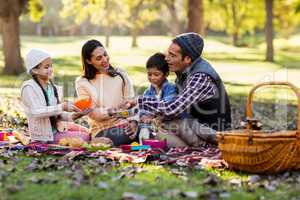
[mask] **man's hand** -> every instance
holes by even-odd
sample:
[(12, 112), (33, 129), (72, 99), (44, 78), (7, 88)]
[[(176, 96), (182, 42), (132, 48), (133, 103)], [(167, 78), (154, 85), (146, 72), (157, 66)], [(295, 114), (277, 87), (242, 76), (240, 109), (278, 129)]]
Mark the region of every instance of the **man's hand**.
[(131, 121), (130, 121), (126, 124), (124, 128), (125, 130), (125, 134), (127, 134), (128, 135), (130, 139), (134, 139), (137, 136), (138, 122), (134, 120), (133, 120)]

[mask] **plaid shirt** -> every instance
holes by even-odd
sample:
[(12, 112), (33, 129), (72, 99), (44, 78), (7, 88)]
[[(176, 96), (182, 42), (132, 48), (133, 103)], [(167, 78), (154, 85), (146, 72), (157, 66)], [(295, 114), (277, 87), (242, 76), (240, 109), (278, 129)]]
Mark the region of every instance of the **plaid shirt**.
[(139, 108), (144, 110), (155, 115), (170, 116), (174, 116), (178, 115), (189, 108), (192, 104), (204, 101), (211, 98), (215, 95), (217, 88), (215, 84), (209, 76), (203, 73), (196, 73), (190, 77), (188, 81), (187, 86), (182, 90), (183, 91), (170, 101), (160, 101), (155, 98), (151, 97), (140, 96), (138, 99)]

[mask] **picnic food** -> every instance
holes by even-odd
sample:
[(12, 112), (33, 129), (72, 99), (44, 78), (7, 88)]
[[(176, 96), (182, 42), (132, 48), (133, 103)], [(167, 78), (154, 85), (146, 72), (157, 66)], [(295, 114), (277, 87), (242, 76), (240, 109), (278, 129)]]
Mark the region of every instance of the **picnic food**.
[(26, 136), (19, 132), (15, 131), (14, 130), (13, 135), (17, 140), (18, 140), (24, 145), (28, 145), (30, 142), (30, 138)]
[(92, 104), (92, 99), (90, 98), (83, 98), (78, 100), (73, 104), (82, 111), (87, 110), (85, 109), (91, 108)]
[(94, 152), (94, 151), (103, 150), (107, 150), (111, 148), (113, 144), (113, 143), (109, 138), (103, 137), (97, 137), (93, 139), (90, 144), (87, 144), (87, 143), (82, 146), (84, 147), (88, 150)]
[(76, 148), (81, 147), (86, 143), (83, 139), (78, 137), (74, 138), (68, 137), (70, 138), (63, 138), (59, 140), (59, 145), (66, 146), (68, 146)]
[(113, 143), (109, 138), (105, 137), (95, 137), (97, 138), (93, 138), (90, 144), (94, 146), (105, 145), (107, 145), (112, 146), (113, 144)]

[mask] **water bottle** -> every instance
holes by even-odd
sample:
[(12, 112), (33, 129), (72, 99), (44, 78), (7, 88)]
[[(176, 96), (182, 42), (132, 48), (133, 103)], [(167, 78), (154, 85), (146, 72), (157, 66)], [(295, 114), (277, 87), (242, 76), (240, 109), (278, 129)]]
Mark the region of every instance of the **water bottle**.
[(145, 140), (146, 140), (150, 138), (151, 131), (150, 133), (151, 126), (148, 124), (144, 124), (144, 123), (140, 125), (139, 139), (139, 143), (142, 144), (144, 139)]

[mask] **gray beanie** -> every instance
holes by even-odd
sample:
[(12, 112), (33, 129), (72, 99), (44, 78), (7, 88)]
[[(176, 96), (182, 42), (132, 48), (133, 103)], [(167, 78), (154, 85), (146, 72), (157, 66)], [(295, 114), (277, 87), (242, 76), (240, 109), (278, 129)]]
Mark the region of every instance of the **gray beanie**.
[(192, 32), (187, 32), (189, 33), (184, 33), (177, 36), (176, 35), (175, 39), (172, 41), (178, 44), (192, 59), (192, 60), (196, 60), (197, 58), (201, 56), (204, 45), (204, 42), (202, 38), (199, 34)]

